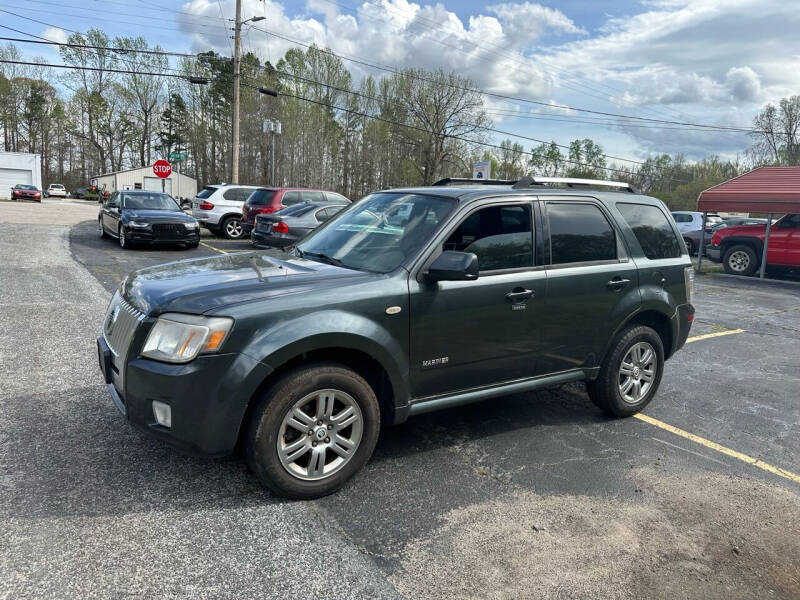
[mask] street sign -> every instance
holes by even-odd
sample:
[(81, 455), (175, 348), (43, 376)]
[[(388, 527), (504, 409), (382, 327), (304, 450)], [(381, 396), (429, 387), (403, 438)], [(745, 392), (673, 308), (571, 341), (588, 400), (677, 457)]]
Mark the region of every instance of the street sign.
[(489, 179), (491, 176), (491, 162), (486, 161), (473, 164), (473, 179)]
[(158, 159), (153, 165), (153, 171), (156, 176), (160, 178), (168, 178), (172, 171), (172, 168), (169, 162), (163, 159)]
[(174, 152), (168, 154), (168, 160), (171, 162), (179, 162), (185, 160), (188, 156), (188, 154), (184, 152)]

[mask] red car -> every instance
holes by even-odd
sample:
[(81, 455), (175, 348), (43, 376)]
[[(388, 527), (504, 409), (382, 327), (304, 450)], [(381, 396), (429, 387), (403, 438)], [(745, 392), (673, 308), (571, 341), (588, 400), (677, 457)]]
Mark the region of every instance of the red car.
[[(722, 262), (725, 271), (730, 274), (747, 275), (755, 273), (761, 265), (766, 229), (766, 224), (725, 227), (717, 230), (712, 235), (711, 244), (706, 251), (708, 258), (715, 262)], [(800, 214), (787, 214), (771, 226), (767, 257), (767, 266), (800, 267)]]
[(42, 197), (42, 193), (35, 185), (22, 184), (18, 184), (11, 189), (11, 196), (12, 200), (24, 200), (29, 199), (41, 202)]
[(255, 223), (255, 216), (259, 214), (270, 214), (292, 205), (304, 202), (315, 202), (350, 203), (349, 199), (342, 195), (334, 192), (304, 188), (273, 188), (265, 187), (257, 189), (250, 194), (242, 208), (242, 215), (241, 224), (243, 231), (243, 235), (250, 235)]

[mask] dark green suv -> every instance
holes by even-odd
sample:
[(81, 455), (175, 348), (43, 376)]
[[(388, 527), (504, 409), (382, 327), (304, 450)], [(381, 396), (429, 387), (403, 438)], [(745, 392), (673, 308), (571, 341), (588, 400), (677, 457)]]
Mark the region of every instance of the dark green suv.
[(101, 368), (116, 406), (134, 424), (154, 436), (189, 450), (212, 455), (230, 454), (240, 443), (250, 467), (263, 483), (281, 495), (311, 499), (335, 491), (367, 462), (376, 444), (381, 423), (400, 423), (413, 415), (503, 395), (585, 380), (590, 398), (610, 415), (630, 416), (648, 404), (658, 390), (665, 360), (684, 345), (693, 319), (691, 262), (672, 218), (660, 200), (636, 194), (624, 184), (586, 180), (526, 179), (516, 182), (444, 182), (432, 187), (383, 191), (365, 197), (312, 233), (282, 261), (259, 251), (182, 261), (140, 270), (126, 277), (111, 302), (97, 342)]

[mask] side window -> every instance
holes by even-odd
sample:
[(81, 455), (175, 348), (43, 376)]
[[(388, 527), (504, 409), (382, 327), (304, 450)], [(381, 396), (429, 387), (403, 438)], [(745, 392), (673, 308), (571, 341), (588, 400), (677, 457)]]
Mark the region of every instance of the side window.
[(324, 194), (320, 191), (301, 191), (302, 202), (324, 202)]
[(692, 221), (692, 216), (688, 214), (672, 213), (673, 217), (677, 224), (678, 223), (691, 223)]
[(533, 266), (533, 241), (531, 212), (530, 207), (522, 205), (490, 206), (479, 210), (468, 216), (448, 238), (443, 245), (443, 250), (455, 250), (477, 254), (480, 271), (492, 271)]
[(298, 203), (301, 201), (300, 196), (300, 192), (296, 191), (288, 191), (284, 193), (282, 200), (282, 204), (286, 206), (290, 206)]
[(800, 214), (790, 214), (782, 218), (778, 223), (779, 228), (796, 228), (800, 227)]
[(682, 246), (666, 216), (657, 206), (627, 203), (617, 203), (617, 208), (634, 233), (646, 257), (652, 260), (668, 258), (678, 258), (682, 253)]
[(328, 202), (339, 202), (350, 203), (349, 199), (340, 194), (332, 192), (325, 192), (325, 195)]
[(551, 264), (562, 264), (612, 260), (617, 260), (617, 244), (614, 230), (601, 210), (593, 204), (567, 203), (548, 202), (546, 206), (550, 232), (551, 246)]
[(253, 191), (252, 189), (248, 188), (230, 188), (223, 193), (223, 197), (227, 200), (234, 201), (238, 201), (242, 202), (246, 201), (249, 196)]

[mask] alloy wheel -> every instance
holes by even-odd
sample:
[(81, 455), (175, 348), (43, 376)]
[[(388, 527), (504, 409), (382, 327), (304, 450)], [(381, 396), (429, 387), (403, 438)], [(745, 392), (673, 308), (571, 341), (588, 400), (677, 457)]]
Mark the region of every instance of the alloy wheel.
[(620, 394), (625, 403), (637, 404), (645, 397), (652, 387), (655, 380), (658, 367), (657, 355), (653, 346), (647, 342), (638, 342), (631, 347), (625, 355), (621, 363), (619, 371), (618, 384)]
[(243, 232), (242, 226), (240, 220), (236, 219), (229, 219), (225, 225), (225, 231), (228, 237), (233, 238), (238, 238), (242, 236)]
[(746, 251), (738, 250), (730, 254), (728, 260), (728, 264), (731, 270), (738, 272), (744, 272), (750, 267), (750, 258)]
[(119, 244), (121, 248), (125, 248), (127, 244), (126, 235), (124, 227), (120, 226), (118, 232)]
[(98, 231), (99, 237), (103, 237), (104, 235), (104, 231), (102, 223), (102, 220), (98, 219)]
[(326, 478), (341, 470), (355, 455), (360, 444), (363, 431), (363, 417), (361, 409), (352, 396), (340, 390), (324, 389), (309, 393), (293, 405), (282, 421), (277, 440), (277, 450), (280, 463), (288, 473), (301, 480), (312, 481)]

